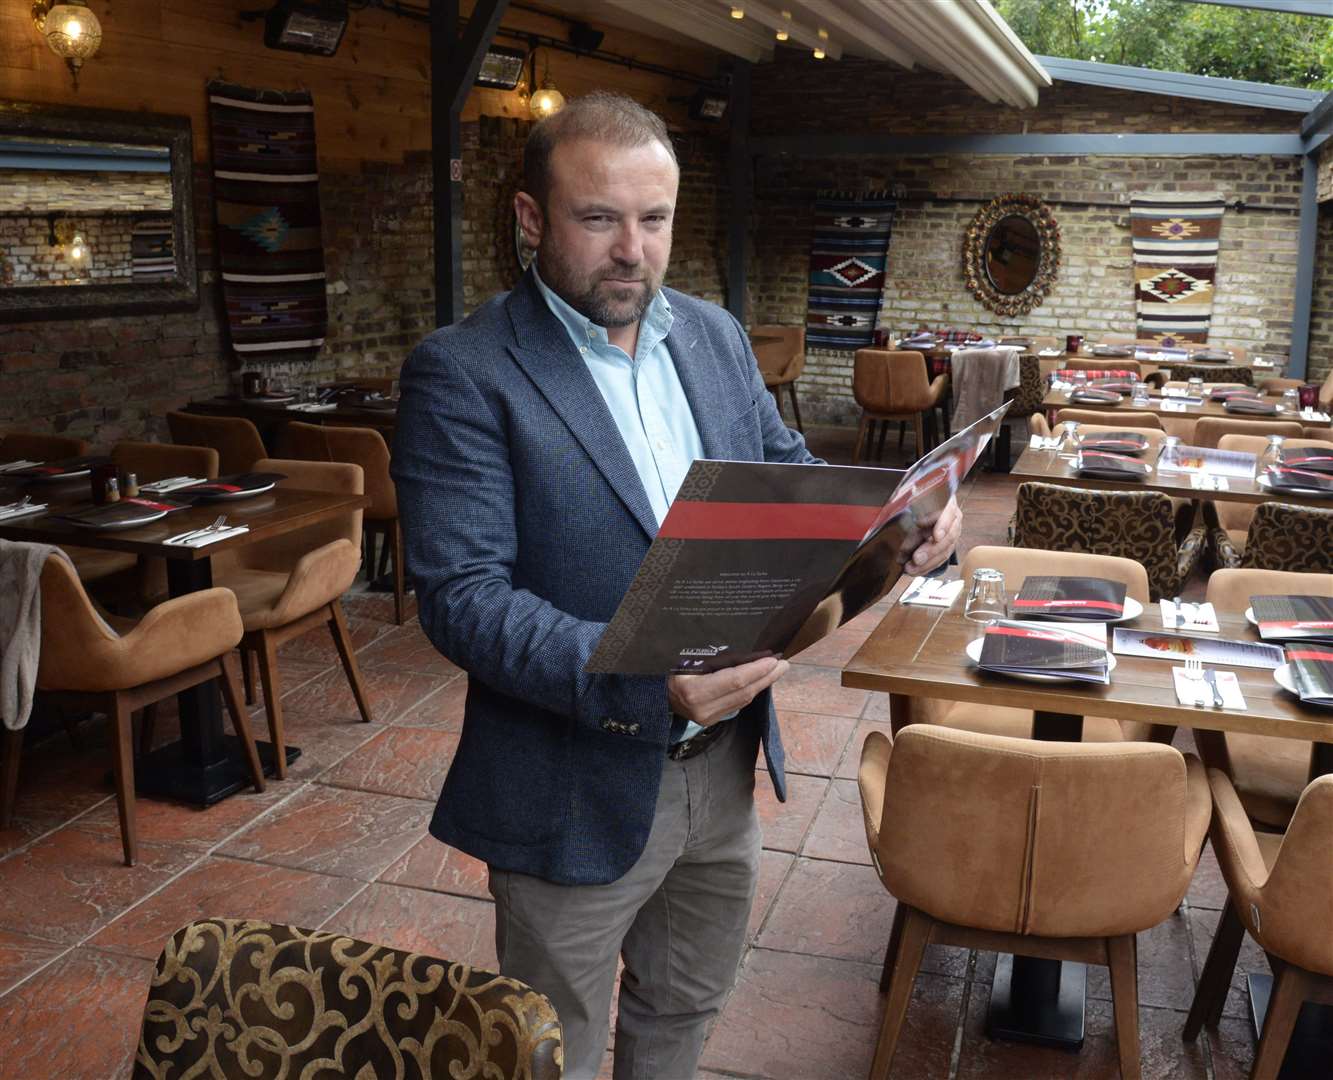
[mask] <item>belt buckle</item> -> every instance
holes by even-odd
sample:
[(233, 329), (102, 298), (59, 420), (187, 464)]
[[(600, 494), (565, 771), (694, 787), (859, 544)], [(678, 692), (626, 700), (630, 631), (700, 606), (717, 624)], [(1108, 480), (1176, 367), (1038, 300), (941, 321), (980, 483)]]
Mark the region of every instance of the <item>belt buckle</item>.
[(688, 759), (703, 751), (716, 737), (720, 732), (720, 724), (715, 724), (706, 728), (699, 733), (687, 739), (682, 740), (668, 748), (668, 757), (672, 760), (679, 761)]

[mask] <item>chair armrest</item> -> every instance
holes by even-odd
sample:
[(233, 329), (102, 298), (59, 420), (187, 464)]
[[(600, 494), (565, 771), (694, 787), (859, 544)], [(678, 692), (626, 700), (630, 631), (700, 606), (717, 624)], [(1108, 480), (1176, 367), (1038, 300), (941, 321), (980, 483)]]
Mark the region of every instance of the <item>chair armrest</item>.
[(226, 588), (214, 587), (171, 599), (154, 607), (120, 642), (126, 673), (134, 679), (125, 685), (138, 685), (199, 665), (227, 652), (238, 644), (244, 631), (234, 592)]
[(361, 550), (348, 539), (340, 539), (303, 554), (291, 572), (286, 586), (274, 607), (274, 619), (280, 625), (294, 621), (341, 596), (353, 583), (361, 562)]
[(1213, 812), (1213, 801), (1207, 778), (1207, 771), (1198, 757), (1190, 752), (1184, 755), (1186, 767), (1186, 796), (1184, 838), (1184, 858), (1186, 866), (1195, 867), (1207, 835)]
[(868, 845), (878, 865), (879, 838), (882, 821), (888, 767), (893, 747), (892, 739), (880, 731), (871, 731), (863, 744), (858, 772), (858, 784)]
[(1208, 769), (1208, 780), (1213, 799), (1212, 837), (1215, 850), (1239, 912), (1248, 921), (1249, 898), (1267, 882), (1268, 872), (1251, 823), (1229, 777), (1219, 769)]
[(1207, 539), (1207, 532), (1202, 525), (1192, 528), (1179, 547), (1176, 572), (1177, 588), (1183, 587), (1200, 561)]
[(929, 393), (932, 406), (937, 405), (946, 398), (950, 385), (950, 377), (946, 372), (934, 377), (929, 386)]

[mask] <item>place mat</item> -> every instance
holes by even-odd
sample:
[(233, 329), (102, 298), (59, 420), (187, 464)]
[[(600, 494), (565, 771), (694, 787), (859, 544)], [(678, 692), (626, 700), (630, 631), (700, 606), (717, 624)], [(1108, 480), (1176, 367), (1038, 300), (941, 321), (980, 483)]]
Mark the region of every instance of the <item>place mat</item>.
[(1175, 600), (1161, 599), (1159, 603), (1163, 628), (1217, 632), (1221, 629), (1213, 603), (1193, 603), (1182, 601), (1178, 604)]

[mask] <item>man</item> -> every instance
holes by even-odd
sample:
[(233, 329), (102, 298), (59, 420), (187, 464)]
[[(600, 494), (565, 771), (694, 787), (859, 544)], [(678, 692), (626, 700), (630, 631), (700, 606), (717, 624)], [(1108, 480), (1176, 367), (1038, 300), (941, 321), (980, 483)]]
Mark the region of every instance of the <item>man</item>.
[[(706, 675), (662, 677), (589, 676), (582, 670), (646, 552), (692, 459), (701, 457), (798, 462), (815, 461), (776, 413), (739, 324), (719, 308), (660, 287), (668, 262), (679, 173), (661, 118), (625, 98), (594, 93), (534, 127), (525, 149), (524, 188), (514, 207), (537, 260), (515, 290), (422, 342), (404, 367), (393, 467), (422, 624), (434, 643), (470, 675), (463, 731), (431, 825), (432, 835), (488, 863), (501, 969), (551, 997), (564, 1027), (566, 1076), (595, 1077), (604, 1051), (618, 955), (624, 960), (615, 1051), (616, 1078), (692, 1078), (706, 1027), (734, 980), (755, 887), (760, 836), (753, 801), (754, 765), (761, 742), (779, 799), (786, 796), (781, 741), (768, 690), (789, 665), (772, 657)], [(945, 560), (957, 537), (961, 518), (952, 504), (908, 569), (919, 572)]]

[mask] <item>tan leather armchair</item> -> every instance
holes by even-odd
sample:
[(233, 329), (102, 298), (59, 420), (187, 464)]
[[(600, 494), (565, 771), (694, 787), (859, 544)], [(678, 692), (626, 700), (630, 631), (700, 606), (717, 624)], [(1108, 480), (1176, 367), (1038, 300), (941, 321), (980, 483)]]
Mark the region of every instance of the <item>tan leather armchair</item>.
[[(750, 331), (753, 352), (766, 386), (773, 395), (781, 416), (782, 412), (782, 388), (787, 388), (790, 397), (797, 429), (803, 431), (796, 391), (796, 382), (802, 374), (805, 366), (805, 330), (803, 326), (771, 324), (753, 326)], [(762, 338), (778, 339), (769, 341), (757, 340)]]
[(253, 470), (256, 461), (268, 455), (257, 428), (250, 420), (240, 417), (211, 416), (170, 410), (166, 417), (173, 443), (194, 446), (211, 447), (219, 453), (219, 474), (226, 475)]
[(90, 447), (86, 441), (73, 437), (21, 432), (12, 432), (0, 437), (0, 463), (24, 460), (37, 461), (47, 461), (79, 456), (89, 453)]
[[(224, 588), (213, 588), (172, 599), (154, 608), (139, 622), (104, 616), (95, 608), (70, 565), (59, 557), (47, 558), (41, 577), (42, 629), (41, 651), (36, 686), (50, 704), (70, 711), (106, 713), (112, 721), (115, 780), (125, 864), (133, 866), (137, 855), (131, 713), (203, 682), (219, 678), (233, 726), (241, 742), (256, 791), (265, 790), (258, 754), (230, 667), (229, 653), (241, 639), (242, 625), (234, 596)], [(8, 823), (16, 795), (19, 753), (23, 732), (6, 732), (0, 827)]]
[(894, 351), (878, 349), (857, 349), (854, 357), (853, 390), (855, 400), (862, 410), (853, 462), (858, 464), (867, 448), (867, 437), (874, 438), (874, 425), (880, 422), (878, 452), (882, 453), (888, 421), (913, 422), (916, 436), (916, 455), (920, 456), (929, 450), (926, 422), (934, 435), (934, 409), (947, 407), (949, 376), (942, 374), (928, 380), (925, 359), (919, 351)]
[(395, 487), (389, 471), (390, 452), (383, 436), (373, 428), (332, 425), (325, 426), (294, 422), (287, 425), (282, 438), (289, 456), (308, 461), (333, 461), (358, 464), (363, 470), (366, 494), (371, 500), (363, 515), (363, 525), (367, 536), (382, 536), (379, 570), (375, 571), (374, 546), (369, 546), (370, 555), (367, 576), (383, 574), (386, 557), (392, 558), (395, 624), (403, 625), (406, 596), (406, 584), (403, 546)]
[(1280, 435), (1286, 438), (1301, 438), (1303, 433), (1301, 425), (1297, 422), (1284, 421), (1276, 419), (1238, 419), (1215, 417), (1200, 417), (1195, 422), (1193, 445), (1208, 448), (1220, 448), (1221, 439), (1229, 435), (1237, 435), (1257, 437), (1264, 443), (1269, 435)]
[(1255, 833), (1228, 776), (1218, 769), (1207, 770), (1214, 806), (1212, 841), (1229, 893), (1184, 1029), (1184, 1038), (1192, 1042), (1205, 1022), (1212, 1028), (1219, 1022), (1245, 932), (1266, 952), (1275, 978), (1257, 1052), (1250, 1075), (1251, 1080), (1274, 1080), (1279, 1073), (1302, 1003), (1310, 1000), (1333, 1006), (1333, 860), (1329, 853), (1329, 839), (1333, 834), (1333, 774), (1315, 779), (1303, 792), (1285, 835)]
[(207, 446), (193, 446), (170, 443), (123, 441), (112, 447), (110, 455), (112, 461), (121, 473), (134, 473), (140, 485), (178, 476), (190, 476), (205, 479), (215, 479), (219, 474), (220, 457), (217, 450)]
[(872, 1080), (887, 1077), (925, 947), (942, 944), (1109, 966), (1121, 1075), (1126, 1080), (1140, 1078), (1135, 935), (1169, 918), (1189, 887), (1209, 822), (1211, 806), (1202, 763), (1168, 746), (1141, 743), (1112, 745), (1034, 741), (914, 725), (891, 738), (873, 731), (863, 744), (858, 779), (867, 840), (876, 872), (898, 905), (885, 966), (887, 996), (884, 1017), (870, 1073)]
[[(278, 779), (286, 776), (285, 743), (277, 651), (280, 644), (320, 626), (328, 626), (364, 722), (372, 718), (340, 599), (354, 581), (361, 562), (361, 509), (340, 518), (224, 552), (214, 558), (214, 581), (235, 593), (245, 630), (240, 645), (247, 686), (252, 686), (249, 657), (257, 655)], [(286, 474), (280, 486), (311, 491), (363, 494), (365, 479), (360, 465), (283, 459), (259, 459), (253, 469)]]
[(1152, 429), (1163, 430), (1161, 420), (1156, 414), (1149, 412), (1123, 411), (1117, 410), (1113, 413), (1109, 410), (1062, 408), (1056, 412), (1056, 424), (1068, 421), (1101, 425), (1112, 423), (1121, 428)]

